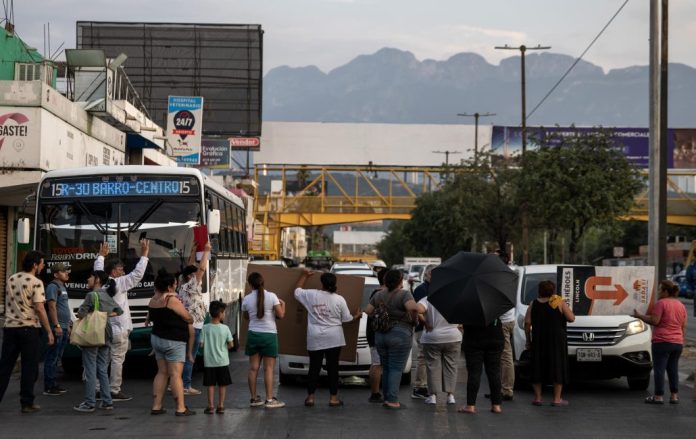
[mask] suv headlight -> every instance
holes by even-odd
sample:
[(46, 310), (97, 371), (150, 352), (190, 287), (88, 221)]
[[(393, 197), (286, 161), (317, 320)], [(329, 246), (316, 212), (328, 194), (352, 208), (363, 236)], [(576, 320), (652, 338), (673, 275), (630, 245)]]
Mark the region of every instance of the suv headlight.
[(637, 334), (643, 332), (647, 330), (647, 326), (643, 321), (639, 320), (630, 321), (627, 325), (626, 331), (626, 335), (632, 335)]

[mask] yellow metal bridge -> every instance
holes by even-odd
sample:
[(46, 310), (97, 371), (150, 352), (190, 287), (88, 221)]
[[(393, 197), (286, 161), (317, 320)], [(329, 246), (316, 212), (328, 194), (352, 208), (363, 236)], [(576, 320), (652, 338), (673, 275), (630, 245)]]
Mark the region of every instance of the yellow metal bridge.
[[(395, 219), (409, 220), (419, 195), (438, 190), (448, 171), (452, 173), (452, 168), (437, 167), (387, 166), (359, 165), (354, 166), (280, 165), (270, 165), (260, 164), (255, 166), (255, 181), (267, 189), (255, 193), (253, 210), (255, 219), (254, 234), (249, 253), (272, 259), (279, 259), (281, 247), (281, 232), (283, 228), (297, 226), (315, 226)], [(696, 225), (696, 170), (670, 170), (668, 177), (668, 224)], [(630, 214), (622, 219), (648, 221), (647, 194), (642, 192), (636, 199), (636, 204)]]

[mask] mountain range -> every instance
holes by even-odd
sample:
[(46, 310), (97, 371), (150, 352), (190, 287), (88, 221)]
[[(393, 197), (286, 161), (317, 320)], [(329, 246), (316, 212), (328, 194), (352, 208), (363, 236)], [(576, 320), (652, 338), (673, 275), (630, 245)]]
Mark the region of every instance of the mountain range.
[[(373, 54), (361, 55), (344, 65), (325, 73), (315, 66), (299, 67), (280, 66), (265, 74), (263, 85), (263, 120), (271, 121), (331, 122), (473, 124), (472, 118), (458, 118), (457, 113), (489, 112), (497, 115), (480, 120), (480, 124), (520, 125), (520, 56), (503, 59), (498, 65), (489, 64), (481, 55), (473, 53), (459, 53), (444, 61), (428, 60), (419, 61), (411, 52), (390, 48), (384, 48)], [(532, 110), (576, 60), (570, 56), (540, 51), (525, 56), (528, 125), (555, 125), (648, 127), (648, 66), (634, 66), (609, 70), (585, 61), (580, 61), (560, 85), (532, 115)], [(696, 69), (683, 64), (669, 64), (669, 126), (676, 128), (696, 127), (696, 117), (691, 108), (696, 101)]]

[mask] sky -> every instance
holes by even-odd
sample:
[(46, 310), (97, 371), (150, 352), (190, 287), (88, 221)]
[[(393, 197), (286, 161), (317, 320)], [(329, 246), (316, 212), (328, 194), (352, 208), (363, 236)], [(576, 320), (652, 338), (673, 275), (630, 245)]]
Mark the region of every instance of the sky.
[[(30, 45), (44, 53), (44, 25), (50, 22), (51, 52), (65, 42), (64, 48), (75, 48), (75, 21), (110, 21), (262, 24), (264, 31), (264, 72), (284, 64), (295, 67), (314, 65), (326, 73), (362, 54), (371, 54), (386, 46), (412, 52), (419, 59), (445, 60), (458, 52), (476, 52), (493, 65), (517, 53), (493, 49), (502, 45), (552, 46), (550, 52), (578, 56), (626, 0), (287, 0), (14, 0), (14, 22), (17, 34)], [(626, 6), (584, 59), (608, 70), (614, 68), (648, 64), (649, 0), (629, 0)], [(671, 0), (669, 61), (696, 66), (696, 0)]]

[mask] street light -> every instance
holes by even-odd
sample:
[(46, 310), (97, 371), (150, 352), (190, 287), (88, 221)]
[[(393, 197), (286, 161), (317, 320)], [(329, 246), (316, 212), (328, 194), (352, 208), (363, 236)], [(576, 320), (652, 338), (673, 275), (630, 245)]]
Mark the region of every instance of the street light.
[(441, 154), (445, 154), (446, 159), (445, 166), (446, 167), (450, 166), (449, 165), (449, 155), (452, 154), (459, 154), (462, 152), (460, 151), (452, 151), (447, 150), (443, 151), (432, 151), (432, 153)]
[[(521, 54), (521, 114), (522, 160), (524, 160), (524, 156), (526, 152), (526, 89), (525, 54), (527, 50), (546, 50), (552, 48), (548, 46), (537, 45), (536, 47), (528, 47), (524, 45), (513, 47), (506, 45), (504, 46), (496, 46), (495, 49), (502, 50), (519, 50)], [(527, 211), (527, 205), (525, 201), (522, 207), (522, 234), (523, 262), (524, 266), (529, 264), (529, 237)]]
[(495, 116), (495, 113), (480, 113), (476, 112), (472, 114), (468, 113), (458, 113), (457, 116), (464, 117), (474, 117), (475, 123), (475, 132), (474, 153), (474, 163), (477, 163), (478, 149), (478, 125), (480, 117), (484, 117)]

